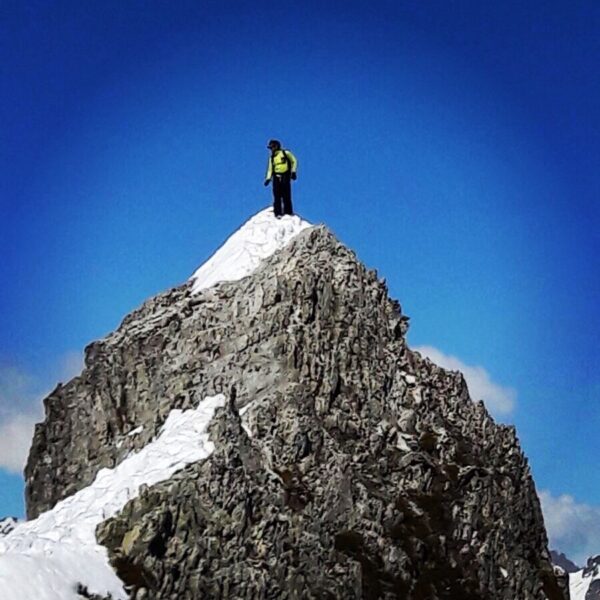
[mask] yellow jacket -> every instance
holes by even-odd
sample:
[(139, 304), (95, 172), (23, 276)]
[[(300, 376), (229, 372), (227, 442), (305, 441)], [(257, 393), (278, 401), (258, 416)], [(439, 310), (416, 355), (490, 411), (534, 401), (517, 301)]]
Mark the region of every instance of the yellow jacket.
[[(297, 168), (297, 160), (293, 153), (289, 150), (278, 149), (269, 157), (267, 170), (265, 179), (270, 180), (274, 172), (276, 174), (281, 174), (291, 170), (292, 173), (295, 173)], [(289, 166), (287, 165), (289, 160)]]

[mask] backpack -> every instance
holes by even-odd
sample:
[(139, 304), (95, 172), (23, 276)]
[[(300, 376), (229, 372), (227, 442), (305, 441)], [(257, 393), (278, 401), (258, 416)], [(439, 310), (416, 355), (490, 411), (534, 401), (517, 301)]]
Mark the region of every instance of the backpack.
[[(287, 170), (291, 172), (291, 162), (289, 158), (285, 149), (281, 148), (277, 149), (282, 151), (285, 161), (287, 165)], [(272, 173), (275, 174), (274, 153), (271, 156), (271, 163)]]

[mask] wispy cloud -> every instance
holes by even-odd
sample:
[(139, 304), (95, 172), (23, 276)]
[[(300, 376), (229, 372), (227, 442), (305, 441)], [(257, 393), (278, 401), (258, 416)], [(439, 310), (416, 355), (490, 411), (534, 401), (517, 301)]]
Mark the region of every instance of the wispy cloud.
[(36, 414), (25, 414), (25, 413), (13, 415), (0, 422), (0, 468), (6, 469), (7, 471), (20, 473), (23, 470), (32, 440), (35, 423), (40, 421), (43, 415), (41, 410)]
[(41, 396), (35, 378), (23, 370), (13, 365), (0, 365), (0, 467), (12, 472), (18, 472), (22, 470), (32, 437), (35, 422), (40, 420), (42, 413), (40, 400)]
[(455, 356), (448, 355), (433, 346), (419, 346), (414, 349), (430, 359), (435, 363), (445, 369), (462, 372), (467, 383), (471, 397), (476, 401), (483, 400), (487, 408), (493, 413), (499, 415), (510, 414), (514, 409), (516, 402), (517, 394), (514, 389), (500, 385), (492, 381), (490, 376), (486, 369), (480, 366), (468, 365)]
[(43, 419), (43, 409), (41, 401), (59, 381), (67, 381), (80, 372), (83, 366), (83, 359), (79, 353), (70, 352), (58, 358), (52, 376), (44, 381), (25, 370), (14, 365), (0, 364), (0, 468), (12, 472), (22, 472), (30, 446), (35, 424)]
[(550, 544), (550, 548), (563, 552), (566, 556), (581, 566), (585, 565), (587, 558), (600, 554), (600, 507), (579, 503), (570, 495), (561, 495), (555, 498), (549, 491), (545, 490), (539, 494)]
[(33, 378), (23, 370), (13, 365), (4, 365), (0, 364), (0, 411), (9, 411), (11, 407), (21, 402), (31, 394), (31, 389), (34, 384)]

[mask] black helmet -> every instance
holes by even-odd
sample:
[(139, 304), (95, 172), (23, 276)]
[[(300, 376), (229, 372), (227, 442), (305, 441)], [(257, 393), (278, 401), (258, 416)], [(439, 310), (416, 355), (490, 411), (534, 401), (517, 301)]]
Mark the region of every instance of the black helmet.
[(281, 143), (280, 141), (275, 139), (270, 139), (267, 145), (268, 148), (272, 150), (275, 149), (280, 149), (281, 147)]

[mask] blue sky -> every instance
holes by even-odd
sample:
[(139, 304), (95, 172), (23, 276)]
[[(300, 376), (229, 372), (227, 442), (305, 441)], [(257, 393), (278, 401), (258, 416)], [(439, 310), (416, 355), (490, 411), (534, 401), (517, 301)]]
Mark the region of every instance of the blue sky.
[(376, 268), (411, 319), (410, 345), (429, 348), (442, 360), (470, 369), (479, 386), (509, 403), (488, 402), (498, 419), (516, 426), (554, 531), (553, 542), (575, 556), (600, 551), (600, 517), (600, 486), (595, 474), (600, 408), (599, 294), (600, 100), (600, 6), (592, 2), (530, 2), (430, 1), (265, 3), (104, 1), (100, 2), (4, 2), (0, 8), (0, 281), (0, 460), (0, 514), (22, 514), (22, 477), (17, 473), (30, 422), (39, 414), (39, 400), (55, 383), (78, 372), (83, 346), (115, 328), (124, 316), (151, 295), (183, 282), (242, 222), (270, 202), (270, 191), (262, 187), (268, 138), (278, 137), (299, 156), (299, 178), (294, 190), (296, 211), (309, 221), (326, 223), (371, 268)]

